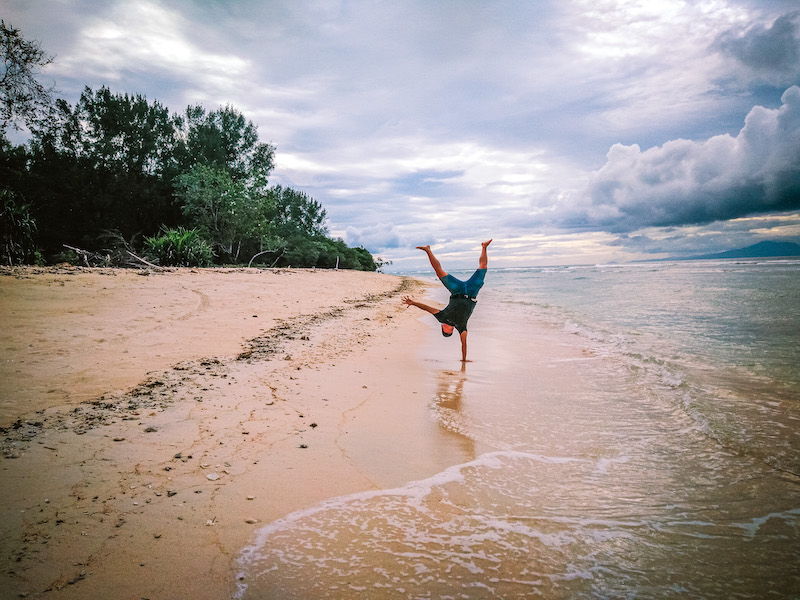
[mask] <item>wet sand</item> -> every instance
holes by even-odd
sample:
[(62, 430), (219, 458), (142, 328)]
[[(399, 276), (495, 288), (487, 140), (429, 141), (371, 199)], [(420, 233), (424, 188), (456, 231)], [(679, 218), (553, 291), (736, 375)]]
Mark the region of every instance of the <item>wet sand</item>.
[(0, 598), (226, 598), (235, 591), (235, 559), (259, 526), (334, 496), (398, 485), (471, 458), (459, 438), (445, 434), (431, 419), (427, 409), (435, 387), (416, 354), (428, 330), (415, 311), (402, 309), (400, 295), (425, 293), (421, 282), (381, 274), (340, 271), (217, 269), (151, 273), (110, 269), (4, 269), (0, 274), (0, 317), (3, 323), (0, 347), (0, 486), (3, 496), (0, 519), (3, 570), (0, 576)]

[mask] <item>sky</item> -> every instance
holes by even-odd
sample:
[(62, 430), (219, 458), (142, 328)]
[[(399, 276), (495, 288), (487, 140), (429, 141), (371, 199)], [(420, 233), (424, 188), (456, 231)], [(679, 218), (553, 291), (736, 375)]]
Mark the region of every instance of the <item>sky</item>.
[(260, 138), (276, 147), (276, 166), (270, 181), (305, 192), (326, 207), (329, 232), (390, 262), (385, 271), (426, 269), (428, 260), (415, 246), (430, 244), (447, 269), (474, 267), (483, 240), (493, 238), (489, 264), (500, 267), (604, 263), (703, 254), (743, 247), (765, 240), (800, 242), (800, 10), (795, 0), (316, 0), (4, 0), (0, 16), (55, 57), (40, 78), (73, 105), (85, 86), (143, 95), (181, 113), (190, 103), (212, 109), (231, 104), (257, 125)]

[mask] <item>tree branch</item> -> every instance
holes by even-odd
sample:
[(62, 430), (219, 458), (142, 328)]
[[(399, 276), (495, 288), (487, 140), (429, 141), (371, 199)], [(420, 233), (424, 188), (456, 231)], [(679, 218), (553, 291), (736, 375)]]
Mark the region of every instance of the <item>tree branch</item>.
[(167, 271), (167, 269), (156, 265), (136, 255), (132, 252), (130, 250), (126, 250), (127, 253), (135, 259), (143, 263), (157, 271)]

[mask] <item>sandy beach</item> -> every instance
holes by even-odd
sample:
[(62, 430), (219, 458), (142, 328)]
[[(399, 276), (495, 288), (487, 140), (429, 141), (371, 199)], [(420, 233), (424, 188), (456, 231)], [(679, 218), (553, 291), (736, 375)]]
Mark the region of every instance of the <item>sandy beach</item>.
[(401, 484), (464, 460), (463, 441), (432, 423), (425, 409), (435, 384), (424, 373), (416, 352), (427, 332), (417, 313), (401, 308), (400, 295), (423, 292), (419, 281), (381, 274), (346, 271), (228, 269), (147, 271), (63, 267), (4, 269), (0, 275), (0, 418), (2, 453), (0, 460), (2, 568), (0, 598), (218, 599), (230, 597), (235, 587), (235, 558), (258, 527), (327, 498)]

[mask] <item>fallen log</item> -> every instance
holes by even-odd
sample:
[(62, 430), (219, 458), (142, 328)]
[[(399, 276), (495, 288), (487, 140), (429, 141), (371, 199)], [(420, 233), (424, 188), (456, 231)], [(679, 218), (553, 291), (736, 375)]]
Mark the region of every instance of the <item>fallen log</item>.
[(130, 250), (126, 250), (127, 253), (135, 259), (143, 263), (149, 267), (157, 271), (167, 271), (168, 269), (156, 265), (136, 255), (132, 252)]
[(65, 244), (63, 244), (64, 247), (73, 251), (80, 255), (83, 259), (87, 267), (91, 267), (88, 260), (88, 256), (91, 254), (88, 251), (75, 247)]

